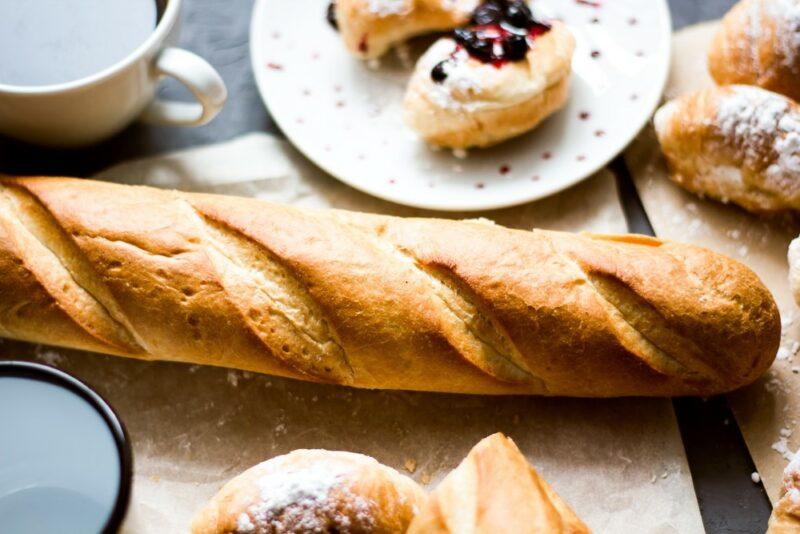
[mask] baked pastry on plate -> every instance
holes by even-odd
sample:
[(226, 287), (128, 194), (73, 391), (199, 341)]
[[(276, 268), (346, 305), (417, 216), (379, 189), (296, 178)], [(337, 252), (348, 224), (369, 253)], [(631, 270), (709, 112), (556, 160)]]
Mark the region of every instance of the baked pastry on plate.
[(342, 532), (385, 534), (404, 532), (426, 499), (424, 491), (412, 480), (366, 456), (354, 453), (319, 450), (297, 450), (285, 455), (276, 457), (251, 468), (228, 482), (219, 492), (196, 516), (192, 525), (192, 534), (285, 534), (319, 532)]
[(741, 0), (724, 18), (720, 29), (712, 42), (709, 52), (709, 71), (718, 84), (741, 84), (756, 85), (785, 95), (800, 102), (800, 0)]
[(457, 468), (444, 479), (432, 494), (409, 528), (408, 534), (487, 534), (504, 533), (527, 534), (581, 534), (590, 532), (587, 527), (528, 463), (513, 441), (498, 433), (484, 439), (475, 446)]
[(346, 47), (352, 54), (364, 59), (376, 58), (387, 52), (392, 46), (415, 36), (435, 31), (449, 30), (467, 23), (480, 0), (333, 0), (328, 9), (328, 20), (340, 33)]
[(672, 180), (692, 192), (726, 202), (730, 201), (752, 212), (769, 213), (800, 209), (800, 106), (784, 96), (755, 87), (737, 85), (707, 89), (679, 98), (664, 105), (655, 115), (655, 128), (661, 147), (670, 167)]
[(456, 30), (453, 36), (440, 39), (419, 60), (408, 87), (404, 102), (405, 123), (424, 140), (434, 145), (457, 149), (490, 146), (528, 131), (565, 104), (568, 97), (571, 62), (575, 44), (573, 37), (564, 24), (556, 21), (547, 23), (536, 20), (524, 2), (496, 2), (485, 2), (476, 12), (472, 26)]

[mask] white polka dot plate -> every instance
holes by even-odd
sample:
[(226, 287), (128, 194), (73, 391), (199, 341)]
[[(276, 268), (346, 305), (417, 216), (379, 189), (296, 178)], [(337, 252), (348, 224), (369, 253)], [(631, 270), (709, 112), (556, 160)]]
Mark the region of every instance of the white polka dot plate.
[(533, 0), (533, 13), (563, 20), (577, 39), (569, 104), (531, 132), (491, 148), (473, 150), (459, 158), (448, 151), (431, 149), (402, 124), (402, 97), (415, 60), (433, 40), (421, 38), (369, 65), (350, 56), (325, 18), (327, 0), (256, 0), (251, 27), (251, 57), (258, 88), (270, 112), (290, 141), (318, 166), (349, 185), (370, 194), (400, 204), (439, 210), (485, 210), (515, 205), (546, 197), (577, 183), (604, 166), (629, 143), (652, 115), (664, 88), (670, 61), (671, 23), (666, 0)]

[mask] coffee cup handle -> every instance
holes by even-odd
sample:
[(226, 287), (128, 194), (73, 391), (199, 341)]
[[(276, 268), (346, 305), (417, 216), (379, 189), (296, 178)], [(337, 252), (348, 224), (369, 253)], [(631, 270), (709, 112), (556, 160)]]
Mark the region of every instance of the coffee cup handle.
[(164, 49), (156, 56), (152, 67), (156, 76), (160, 78), (166, 76), (174, 78), (183, 84), (196, 98), (197, 102), (185, 102), (157, 99), (150, 103), (141, 116), (141, 120), (152, 124), (182, 126), (197, 126), (205, 124), (212, 120), (222, 108), (227, 98), (227, 90), (221, 77), (211, 65), (200, 57), (183, 49), (169, 47)]

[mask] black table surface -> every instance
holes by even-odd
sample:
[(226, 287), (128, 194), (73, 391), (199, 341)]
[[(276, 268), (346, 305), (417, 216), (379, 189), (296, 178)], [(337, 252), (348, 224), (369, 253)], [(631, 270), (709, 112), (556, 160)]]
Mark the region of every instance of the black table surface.
[[(248, 37), (253, 0), (184, 0), (180, 45), (203, 56), (220, 72), (230, 90), (226, 107), (212, 123), (198, 128), (166, 128), (135, 124), (109, 141), (81, 150), (56, 150), (39, 148), (0, 137), (0, 172), (25, 174), (87, 175), (123, 160), (225, 140), (247, 132), (266, 131), (280, 134), (258, 95), (250, 65)], [(755, 469), (724, 398), (708, 399), (678, 399), (674, 402), (706, 530), (711, 533), (742, 533), (763, 534), (771, 507), (762, 487), (752, 482), (750, 476)], [(675, 29), (706, 20), (718, 18), (730, 8), (735, 0), (669, 0)], [(610, 167), (617, 177), (621, 196), (631, 232), (652, 233), (623, 162), (619, 158)], [(167, 97), (184, 97), (183, 89), (168, 83), (161, 93)], [(641, 0), (642, 8), (647, 10), (648, 0)]]

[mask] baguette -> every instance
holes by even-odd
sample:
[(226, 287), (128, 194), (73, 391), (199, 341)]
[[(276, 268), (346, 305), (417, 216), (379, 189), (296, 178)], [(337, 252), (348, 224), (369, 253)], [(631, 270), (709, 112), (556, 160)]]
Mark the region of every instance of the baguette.
[(485, 394), (531, 394), (587, 397), (701, 395), (721, 393), (754, 382), (772, 363), (780, 340), (780, 319), (774, 300), (755, 274), (742, 264), (708, 250), (642, 236), (605, 236), (510, 230), (484, 222), (400, 218), (340, 211), (313, 211), (250, 199), (180, 192), (68, 178), (0, 178), (0, 336), (130, 357), (217, 365), (287, 377), (358, 387)]

